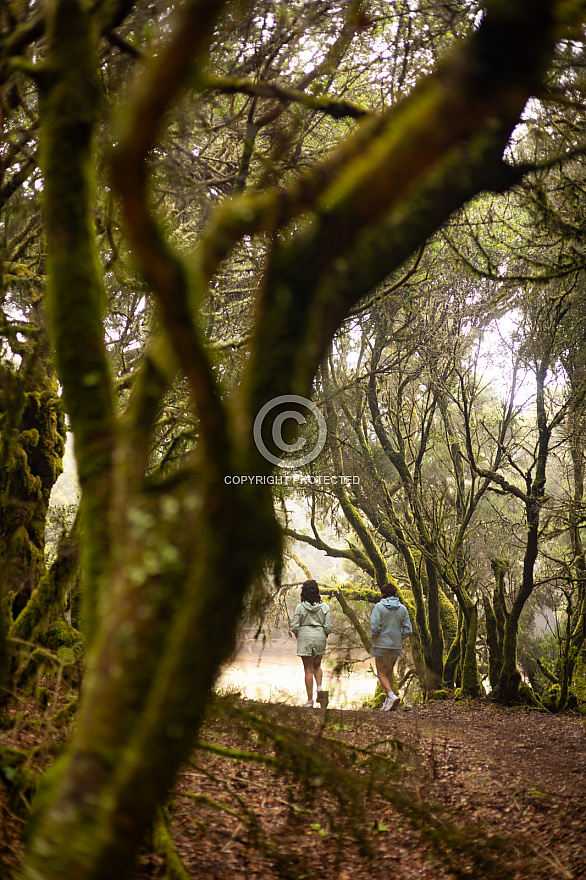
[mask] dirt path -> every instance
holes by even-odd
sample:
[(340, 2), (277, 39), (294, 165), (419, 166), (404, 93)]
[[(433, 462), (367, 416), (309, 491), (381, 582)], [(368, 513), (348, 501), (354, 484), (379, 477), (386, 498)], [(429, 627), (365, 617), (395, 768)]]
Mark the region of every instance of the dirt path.
[(414, 709), (403, 709), (390, 718), (396, 731), (407, 738), (420, 738), (428, 744), (434, 742), (436, 750), (448, 757), (440, 762), (444, 771), (459, 758), (463, 769), (480, 757), (492, 776), (509, 788), (516, 785), (541, 790), (546, 794), (563, 798), (584, 798), (586, 794), (586, 721), (565, 716), (558, 716), (521, 709), (502, 710), (492, 706), (468, 708), (460, 707), (451, 701)]
[[(212, 880), (391, 880), (452, 880), (464, 876), (487, 880), (586, 880), (586, 720), (569, 716), (560, 717), (518, 709), (504, 710), (487, 704), (463, 706), (447, 701), (385, 713), (379, 711), (305, 710), (288, 705), (228, 700), (219, 702), (201, 735), (206, 747), (198, 749), (179, 777), (168, 811), (168, 831), (189, 878)], [(5, 880), (16, 877), (22, 825), (4, 786), (0, 786), (0, 876)], [(50, 717), (35, 719), (3, 733), (1, 745), (36, 750), (40, 756), (52, 754)], [(137, 872), (138, 880), (162, 880), (168, 873), (161, 838), (144, 846)], [(57, 749), (65, 734), (55, 729), (53, 742)]]
[(536, 856), (534, 873), (521, 873), (517, 876), (547, 876), (548, 868), (538, 867), (539, 860), (549, 866), (549, 876), (580, 880), (586, 879), (586, 721), (538, 713), (522, 709), (503, 710), (492, 706), (465, 708), (450, 702), (399, 712), (389, 720), (398, 735), (413, 743), (426, 757), (433, 781), (432, 789), (440, 801), (462, 816), (477, 824), (489, 834), (498, 834), (513, 838), (524, 836)]
[[(417, 803), (436, 803), (439, 828), (456, 830), (454, 858), (441, 858), (425, 835), (413, 829), (403, 812), (376, 794), (363, 798), (365, 813), (360, 818), (371, 854), (367, 857), (336, 799), (320, 784), (303, 792), (288, 776), (277, 777), (263, 767), (230, 763), (216, 755), (199, 756), (180, 782), (179, 792), (194, 791), (230, 806), (242, 817), (238, 797), (253, 811), (266, 838), (262, 857), (255, 848), (248, 820), (237, 817), (177, 798), (172, 831), (179, 852), (193, 877), (206, 876), (212, 880), (276, 879), (275, 861), (291, 880), (317, 876), (331, 880), (387, 880), (446, 880), (460, 876), (550, 880), (586, 880), (586, 725), (583, 720), (487, 706), (461, 707), (450, 701), (390, 713), (336, 710), (327, 712), (244, 703), (245, 710), (295, 728), (297, 743), (328, 749), (328, 743), (338, 743), (397, 759), (397, 768), (389, 783)], [(209, 725), (205, 736), (218, 745), (276, 754), (268, 741), (261, 741), (244, 725), (238, 733), (231, 722), (219, 719)], [(333, 758), (343, 770), (345, 758), (333, 751)], [(142, 876), (157, 876), (152, 861)], [(476, 860), (487, 854), (484, 866)]]

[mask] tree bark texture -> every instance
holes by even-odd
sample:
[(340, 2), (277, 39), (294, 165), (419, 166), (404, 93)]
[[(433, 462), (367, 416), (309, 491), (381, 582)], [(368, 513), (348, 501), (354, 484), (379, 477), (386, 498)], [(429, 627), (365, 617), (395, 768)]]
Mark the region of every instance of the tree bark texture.
[(11, 596), (12, 615), (15, 619), (22, 612), (44, 571), (45, 525), (51, 491), (62, 470), (62, 462), (65, 446), (65, 426), (55, 375), (50, 362), (46, 333), (41, 324), (36, 340), (29, 342), (18, 370), (0, 363), (0, 411), (3, 415), (3, 427), (0, 445), (0, 497), (3, 513), (0, 523), (0, 567), (3, 596)]

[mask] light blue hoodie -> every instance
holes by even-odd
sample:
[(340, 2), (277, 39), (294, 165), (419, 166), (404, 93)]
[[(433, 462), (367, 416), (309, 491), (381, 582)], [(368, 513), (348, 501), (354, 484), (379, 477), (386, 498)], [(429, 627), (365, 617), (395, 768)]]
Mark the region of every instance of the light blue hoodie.
[(401, 649), (403, 640), (412, 632), (412, 627), (407, 609), (397, 597), (387, 597), (379, 601), (375, 606), (371, 615), (371, 636), (374, 648), (384, 648)]

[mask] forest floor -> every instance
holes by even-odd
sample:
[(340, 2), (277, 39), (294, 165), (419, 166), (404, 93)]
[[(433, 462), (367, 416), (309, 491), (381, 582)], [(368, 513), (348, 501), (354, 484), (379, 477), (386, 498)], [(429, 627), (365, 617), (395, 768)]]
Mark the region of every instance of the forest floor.
[[(457, 877), (566, 880), (586, 880), (586, 720), (572, 715), (556, 716), (523, 709), (506, 709), (485, 703), (461, 705), (449, 700), (399, 709), (393, 713), (358, 710), (309, 710), (278, 704), (222, 699), (217, 702), (201, 735), (201, 743), (179, 776), (173, 795), (140, 857), (136, 878), (154, 880), (170, 876), (211, 880), (308, 880), (319, 877), (328, 880), (450, 880)], [(37, 766), (59, 750), (66, 732), (32, 717), (0, 735), (0, 748), (33, 749)], [(0, 877), (13, 878), (20, 858), (22, 821), (18, 800), (0, 784)], [(166, 874), (173, 867), (186, 873)]]

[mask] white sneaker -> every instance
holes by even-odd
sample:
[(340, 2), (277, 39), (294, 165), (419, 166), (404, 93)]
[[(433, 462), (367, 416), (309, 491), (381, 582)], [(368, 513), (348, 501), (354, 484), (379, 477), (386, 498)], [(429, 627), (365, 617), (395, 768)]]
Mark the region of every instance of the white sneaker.
[(313, 708), (314, 704), (313, 700), (309, 700), (304, 704), (303, 708)]
[(400, 697), (399, 696), (395, 696), (391, 698), (386, 698), (390, 700), (389, 711), (392, 711), (396, 709), (399, 705), (401, 701)]
[(392, 703), (392, 698), (388, 696), (387, 696), (381, 708), (382, 711), (388, 711), (391, 709)]

